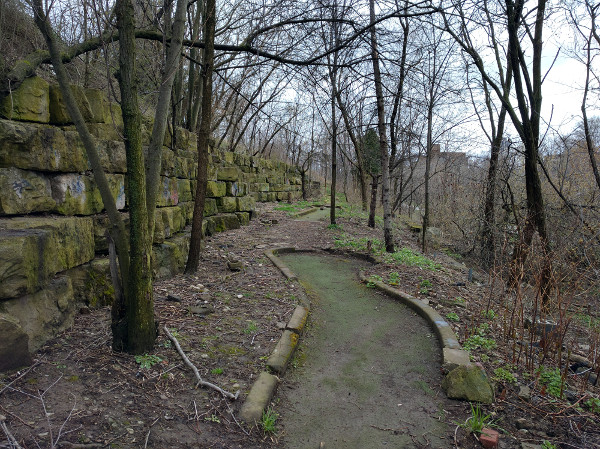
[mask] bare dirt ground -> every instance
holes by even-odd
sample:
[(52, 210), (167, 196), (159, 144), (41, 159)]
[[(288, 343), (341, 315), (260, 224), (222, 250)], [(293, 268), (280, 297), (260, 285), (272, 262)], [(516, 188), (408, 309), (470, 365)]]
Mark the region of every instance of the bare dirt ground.
[[(46, 344), (36, 355), (33, 366), (0, 376), (0, 414), (5, 417), (4, 424), (23, 448), (259, 448), (280, 447), (286, 435), (238, 422), (237, 413), (257, 374), (261, 371), (281, 332), (280, 328), (288, 319), (303, 293), (298, 283), (287, 281), (262, 253), (267, 247), (294, 246), (304, 249), (320, 249), (333, 246), (343, 234), (370, 240), (381, 237), (381, 230), (366, 228), (366, 219), (349, 214), (338, 220), (341, 228), (328, 228), (326, 223), (292, 221), (286, 212), (275, 210), (273, 204), (261, 204), (258, 213), (249, 226), (207, 238), (200, 269), (195, 276), (179, 276), (155, 284), (156, 315), (161, 327), (166, 325), (175, 335), (203, 378), (241, 396), (235, 401), (226, 400), (217, 392), (195, 388), (194, 376), (161, 331), (153, 353), (139, 358), (111, 351), (110, 312), (108, 308), (90, 311), (83, 309), (72, 328)], [(482, 408), (505, 431), (502, 448), (520, 448), (522, 443), (552, 442), (558, 447), (599, 447), (599, 416), (582, 407), (583, 400), (596, 391), (594, 386), (575, 384), (576, 403), (551, 398), (535, 378), (527, 378), (524, 368), (514, 367), (519, 382), (526, 380), (532, 391), (529, 403), (518, 397), (519, 385), (500, 379), (497, 383), (497, 398), (495, 404)], [(458, 318), (454, 328), (462, 341), (472, 334), (472, 329), (483, 322), (482, 311), (488, 310), (486, 293), (490, 287), (467, 282), (465, 271), (449, 268), (434, 271), (382, 263), (372, 267), (369, 272), (395, 284), (403, 290), (427, 300), (443, 315), (454, 312)], [(475, 438), (455, 423), (463, 423), (470, 414), (470, 404), (458, 402), (446, 416), (447, 422), (456, 428), (456, 438), (448, 447), (481, 447)], [(494, 376), (494, 369), (512, 363), (511, 349), (501, 345), (498, 333), (498, 347), (484, 352), (481, 348), (473, 350), (474, 357), (481, 362), (490, 376)], [(417, 238), (409, 232), (400, 231), (396, 233), (403, 246), (415, 247)], [(227, 258), (233, 255), (244, 263), (244, 270), (232, 273), (227, 266)], [(448, 267), (453, 261), (442, 253), (431, 256)], [(496, 332), (497, 321), (488, 320), (488, 335)], [(0, 431), (0, 448), (9, 447)]]

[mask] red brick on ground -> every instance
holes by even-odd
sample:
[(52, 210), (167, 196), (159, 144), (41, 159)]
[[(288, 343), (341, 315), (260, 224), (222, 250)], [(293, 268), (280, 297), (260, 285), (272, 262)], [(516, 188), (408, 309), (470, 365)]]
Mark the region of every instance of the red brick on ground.
[(483, 428), (481, 433), (480, 440), (481, 444), (487, 449), (493, 449), (498, 448), (499, 437), (499, 433), (495, 430), (488, 428)]

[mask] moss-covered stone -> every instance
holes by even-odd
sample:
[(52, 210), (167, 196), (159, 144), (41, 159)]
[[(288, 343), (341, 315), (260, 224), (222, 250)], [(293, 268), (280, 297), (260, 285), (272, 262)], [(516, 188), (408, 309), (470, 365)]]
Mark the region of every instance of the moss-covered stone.
[(54, 218), (42, 218), (20, 217), (11, 219), (0, 220), (0, 299), (17, 297), (28, 293), (32, 293), (42, 288), (53, 275), (85, 263), (93, 259), (94, 255), (94, 242), (93, 223), (91, 218), (76, 217)]
[(223, 161), (228, 164), (234, 164), (235, 158), (235, 153), (225, 151), (227, 152), (222, 152), (221, 155)]
[[(108, 217), (106, 214), (92, 216), (93, 223), (94, 243), (94, 249), (96, 253), (108, 253), (108, 244), (106, 238), (106, 233), (110, 225)], [(129, 223), (129, 214), (124, 212), (123, 211), (120, 215), (126, 227), (128, 227)]]
[(154, 243), (161, 243), (172, 236), (176, 233), (182, 231), (186, 225), (186, 221), (181, 208), (179, 207), (167, 207), (163, 208), (160, 208), (155, 211), (155, 224)]
[(189, 179), (179, 179), (178, 177), (177, 181), (178, 201), (189, 201), (193, 200), (191, 183)]
[(107, 99), (106, 94), (103, 90), (99, 89), (90, 88), (86, 88), (84, 91), (90, 108), (91, 116), (89, 121), (96, 123), (104, 123), (106, 118), (107, 113), (107, 109), (109, 106)]
[(455, 368), (447, 374), (442, 383), (442, 387), (449, 398), (486, 403), (493, 403), (493, 389), (490, 384), (484, 371), (479, 366), (472, 364), (468, 365), (461, 365)]
[(111, 305), (114, 300), (115, 294), (114, 287), (110, 275), (110, 263), (108, 257), (97, 258), (88, 263), (67, 271), (65, 273), (71, 280), (73, 286), (74, 296), (74, 301), (77, 303), (85, 304), (92, 308), (97, 308)]
[(122, 141), (122, 122), (120, 127), (115, 125), (111, 123), (89, 123), (87, 125), (88, 129), (92, 135), (99, 141)]
[(249, 224), (250, 220), (250, 213), (246, 212), (236, 212), (236, 216), (237, 216), (241, 226), (245, 226)]
[(110, 102), (105, 109), (104, 123), (120, 130), (122, 130), (123, 126), (122, 111), (120, 105), (114, 102)]
[(234, 156), (234, 163), (239, 167), (251, 166), (250, 165), (250, 157), (246, 155), (237, 153), (235, 153)]
[(221, 197), (217, 199), (218, 212), (225, 213), (235, 212), (237, 210), (237, 199), (234, 197)]
[(159, 193), (157, 201), (157, 205), (160, 207), (173, 206), (178, 204), (179, 202), (178, 181), (177, 178), (161, 177), (161, 183), (159, 189)]
[[(91, 215), (101, 212), (104, 208), (100, 192), (95, 183), (91, 175), (70, 174), (53, 176), (51, 180), (52, 196), (56, 203), (55, 211), (64, 215)], [(112, 195), (119, 210), (125, 208), (125, 180), (124, 175), (117, 174), (113, 175), (108, 174), (107, 178)]]
[(208, 217), (214, 215), (218, 213), (217, 202), (217, 200), (213, 198), (206, 198), (205, 200), (204, 213), (204, 217)]
[(5, 120), (0, 120), (0, 167), (16, 167), (24, 170), (79, 172), (87, 169), (87, 162), (85, 151), (77, 134), (53, 126)]
[(234, 166), (227, 167), (221, 167), (217, 169), (217, 181), (238, 181), (240, 177), (240, 172), (238, 168)]
[(182, 271), (185, 266), (189, 249), (189, 235), (182, 235), (168, 240), (161, 244), (153, 246), (152, 263), (153, 271), (155, 278), (159, 279), (169, 277)]
[[(126, 156), (126, 152), (124, 142), (120, 141), (106, 141), (99, 143), (98, 148), (99, 155), (102, 166), (107, 173), (127, 173)], [(90, 165), (87, 169), (91, 169)]]
[(48, 123), (50, 118), (49, 101), (49, 84), (41, 78), (37, 77), (32, 77), (24, 80), (18, 88), (5, 97), (0, 105), (0, 116), (11, 120), (26, 121), (42, 123)]
[(50, 282), (48, 287), (35, 293), (14, 299), (3, 301), (0, 306), (3, 312), (19, 320), (23, 330), (29, 337), (29, 351), (36, 351), (49, 339), (61, 331), (72, 325), (74, 310), (74, 296), (71, 281), (68, 276), (60, 276)]
[[(58, 85), (50, 85), (49, 89), (50, 113), (50, 123), (60, 125), (74, 123), (67, 110), (62, 93)], [(70, 88), (79, 109), (85, 121), (89, 123), (100, 122), (104, 122), (104, 111), (93, 111), (92, 107), (88, 99), (84, 88), (76, 85), (71, 85)]]
[(212, 198), (222, 197), (226, 195), (226, 182), (207, 181), (207, 185), (206, 194), (207, 197), (214, 197)]
[(29, 350), (29, 336), (25, 333), (17, 319), (4, 313), (0, 313), (0, 334), (2, 337), (0, 340), (0, 372), (19, 368), (31, 364), (32, 360)]
[(25, 214), (35, 212), (45, 212), (53, 210), (56, 204), (52, 196), (51, 184), (49, 178), (39, 173), (13, 168), (0, 168), (0, 215), (4, 215)]
[(226, 182), (226, 195), (235, 197), (247, 195), (248, 191), (247, 184), (242, 182)]
[(222, 217), (224, 225), (224, 227), (223, 231), (235, 229), (239, 229), (240, 227), (240, 222), (238, 216), (235, 214), (224, 214)]
[(253, 197), (251, 196), (243, 196), (245, 197), (240, 197), (236, 198), (236, 210), (242, 212), (249, 212), (254, 210), (255, 208), (255, 201)]

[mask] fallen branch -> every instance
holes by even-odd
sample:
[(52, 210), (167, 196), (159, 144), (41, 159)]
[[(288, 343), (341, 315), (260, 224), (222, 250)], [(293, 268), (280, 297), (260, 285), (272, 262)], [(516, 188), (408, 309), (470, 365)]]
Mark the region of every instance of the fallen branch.
[(15, 438), (9, 430), (5, 422), (6, 420), (5, 416), (1, 415), (0, 416), (0, 427), (3, 431), (8, 441), (8, 446), (6, 446), (10, 449), (22, 449), (22, 447), (20, 446)]
[(240, 390), (233, 394), (224, 390), (218, 386), (209, 382), (203, 380), (200, 375), (198, 370), (194, 364), (190, 361), (181, 348), (179, 343), (177, 339), (173, 336), (165, 325), (163, 328), (166, 334), (172, 342), (187, 366), (191, 368), (197, 380), (196, 389), (199, 386), (207, 387), (216, 390), (224, 396), (232, 400), (236, 400), (238, 398)]

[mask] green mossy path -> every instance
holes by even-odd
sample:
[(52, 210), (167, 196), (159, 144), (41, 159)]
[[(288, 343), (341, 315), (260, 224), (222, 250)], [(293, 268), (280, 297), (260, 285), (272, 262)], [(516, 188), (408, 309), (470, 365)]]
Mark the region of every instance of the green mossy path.
[(322, 219), (329, 219), (330, 215), (330, 208), (328, 207), (323, 207), (325, 208), (320, 208), (315, 211), (305, 215), (297, 217), (296, 219), (298, 220), (305, 221), (319, 221)]
[(366, 262), (334, 256), (296, 253), (280, 255), (285, 264), (296, 274), (312, 296), (311, 322), (307, 336), (301, 344), (301, 353), (296, 355), (299, 367), (285, 377), (293, 383), (292, 388), (280, 388), (282, 420), (285, 446), (291, 449), (318, 448), (322, 442), (325, 448), (402, 448), (423, 447), (446, 448), (451, 446), (450, 428), (445, 424), (445, 408), (449, 403), (439, 388), (442, 378), (440, 370), (441, 351), (433, 332), (422, 319), (404, 306), (357, 282), (357, 272)]

